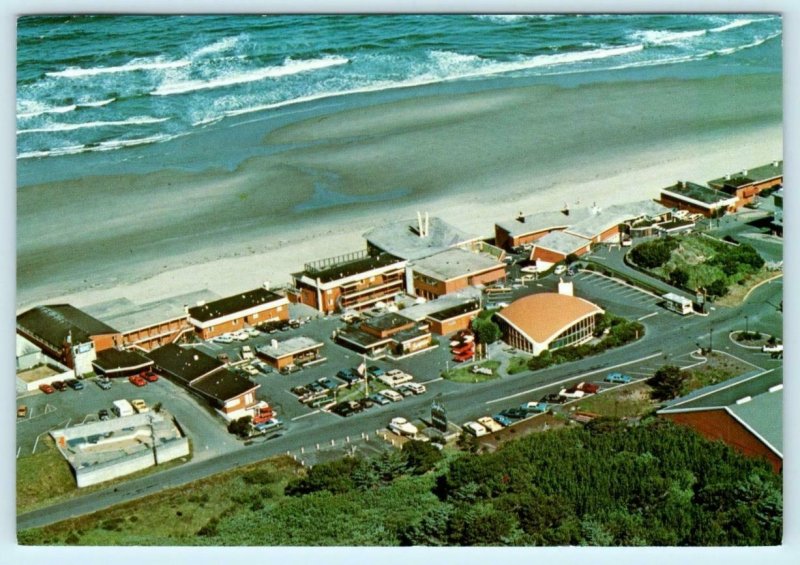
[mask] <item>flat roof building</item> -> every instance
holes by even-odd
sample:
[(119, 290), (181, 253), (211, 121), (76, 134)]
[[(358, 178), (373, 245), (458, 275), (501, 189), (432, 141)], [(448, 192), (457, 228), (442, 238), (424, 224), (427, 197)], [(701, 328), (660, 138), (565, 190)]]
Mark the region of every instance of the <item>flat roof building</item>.
[(409, 268), (413, 271), (413, 294), (431, 299), (455, 292), (470, 286), (487, 285), (506, 278), (506, 265), (495, 257), (487, 254), (469, 251), (458, 248), (454, 248), (414, 261)]
[(168, 344), (147, 353), (148, 357), (154, 361), (154, 370), (207, 400), (224, 415), (229, 416), (233, 413), (239, 413), (252, 407), (257, 403), (255, 391), (260, 385), (243, 376), (225, 369), (223, 363), (195, 348), (184, 348), (174, 344)]
[(298, 336), (283, 341), (273, 340), (268, 344), (263, 345), (256, 348), (256, 353), (274, 367), (279, 370), (290, 365), (295, 365), (299, 366), (318, 360), (320, 351), (324, 344), (304, 336)]
[(402, 310), (403, 316), (418, 322), (426, 322), (433, 333), (440, 335), (448, 335), (460, 330), (468, 329), (481, 310), (481, 291), (474, 287), (468, 287), (463, 290), (428, 301), (408, 307)]
[(69, 304), (57, 304), (32, 308), (18, 315), (16, 319), (18, 333), (42, 349), (44, 353), (76, 371), (79, 375), (92, 372), (91, 364), (96, 358), (97, 352), (121, 345), (121, 335), (118, 331), (83, 311)]
[(292, 302), (306, 304), (325, 314), (347, 310), (362, 310), (372, 306), (378, 302), (393, 302), (397, 296), (403, 293), (405, 288), (405, 269), (407, 262), (387, 254), (369, 255), (365, 250), (307, 263), (303, 271), (292, 275), (294, 290), (288, 295)]
[(387, 253), (400, 259), (409, 260), (421, 259), (448, 249), (454, 247), (476, 241), (479, 237), (467, 233), (457, 228), (437, 217), (428, 217), (426, 213), (425, 216), (418, 215), (417, 221), (409, 220), (392, 222), (381, 225), (364, 234), (370, 254), (375, 255), (382, 253)]
[(92, 305), (85, 308), (87, 312), (118, 329), (122, 335), (123, 345), (127, 347), (135, 346), (146, 351), (179, 340), (182, 335), (195, 331), (188, 321), (188, 307), (218, 299), (219, 295), (205, 289), (199, 291), (140, 304), (125, 298), (116, 299)]
[(584, 254), (590, 251), (592, 242), (586, 238), (563, 231), (554, 231), (534, 242), (530, 257), (531, 261), (542, 261), (548, 263), (556, 263), (565, 260), (568, 255), (572, 254), (579, 256)]
[(687, 181), (681, 181), (662, 190), (660, 202), (665, 206), (682, 210), (686, 210), (692, 213), (700, 213), (707, 217), (713, 217), (737, 210), (737, 197), (718, 190)]
[(347, 326), (337, 330), (335, 338), (338, 343), (359, 353), (367, 355), (373, 358), (379, 358), (387, 355), (397, 357), (402, 357), (432, 348), (432, 336), (427, 323), (419, 323), (398, 313), (387, 313), (382, 315), (365, 319), (357, 327)]
[(766, 459), (777, 473), (782, 472), (783, 456), (783, 428), (782, 423), (783, 391), (783, 379), (782, 368), (765, 371), (757, 371), (697, 390), (688, 395), (668, 402), (657, 414), (676, 423), (690, 426), (709, 439), (722, 441), (748, 456)]
[(135, 350), (127, 350), (112, 348), (101, 351), (97, 354), (97, 358), (92, 363), (95, 373), (100, 376), (109, 377), (126, 377), (144, 372), (153, 367), (153, 361)]
[(729, 174), (719, 178), (708, 181), (708, 185), (718, 190), (725, 192), (738, 198), (737, 206), (752, 203), (760, 193), (771, 188), (782, 185), (783, 181), (783, 160), (777, 161), (750, 169), (746, 169), (734, 174)]
[(597, 317), (605, 312), (598, 306), (586, 300), (565, 294), (549, 293), (538, 293), (518, 299), (495, 315), (503, 332), (504, 340), (511, 346), (536, 356), (546, 350), (554, 350), (562, 347), (579, 345), (588, 341), (592, 338)]
[(254, 326), (266, 322), (281, 320), (287, 320), (289, 316), (287, 298), (264, 288), (258, 288), (192, 307), (188, 311), (189, 316), (188, 320), (202, 339), (209, 339), (225, 333), (242, 330), (247, 325)]

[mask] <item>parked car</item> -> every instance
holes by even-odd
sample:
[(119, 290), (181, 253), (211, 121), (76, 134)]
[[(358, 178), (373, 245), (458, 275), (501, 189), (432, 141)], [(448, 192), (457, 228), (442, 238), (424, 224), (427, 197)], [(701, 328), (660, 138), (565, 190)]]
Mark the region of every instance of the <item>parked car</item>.
[(378, 378), (379, 381), (393, 388), (395, 388), (402, 384), (408, 383), (413, 380), (413, 376), (405, 373), (396, 369), (393, 369)]
[(364, 410), (364, 408), (359, 402), (355, 401), (346, 401), (338, 403), (331, 408), (331, 412), (332, 412), (343, 417), (347, 417), (360, 412)]
[(229, 334), (225, 334), (218, 336), (214, 337), (212, 341), (222, 344), (229, 344), (233, 342), (234, 341), (233, 337)]
[(383, 390), (378, 393), (387, 398), (393, 402), (398, 402), (403, 400), (403, 396), (394, 390), (390, 390), (386, 389), (388, 390)]
[(489, 433), (493, 433), (502, 430), (504, 426), (488, 416), (483, 416), (485, 417), (478, 418), (477, 422), (485, 428)]
[(130, 403), (136, 411), (138, 413), (145, 413), (149, 412), (149, 408), (143, 399), (135, 399), (130, 401)]
[(322, 377), (316, 381), (325, 388), (329, 390), (336, 390), (340, 385), (328, 377)]
[(582, 382), (577, 384), (574, 388), (579, 391), (582, 391), (587, 394), (595, 394), (600, 391), (600, 386), (593, 383)]
[(241, 367), (244, 372), (251, 376), (258, 376), (259, 372), (256, 368), (250, 365), (244, 365)]
[(486, 435), (489, 433), (485, 427), (477, 422), (470, 421), (465, 423), (462, 427), (465, 432), (472, 435), (476, 437), (481, 437)]
[(426, 387), (420, 383), (412, 382), (408, 382), (397, 388), (400, 390), (407, 390), (411, 391), (415, 395), (420, 395), (426, 392)]
[(50, 383), (53, 389), (60, 391), (62, 391), (66, 390), (67, 386), (65, 382), (57, 380)]
[(377, 393), (370, 395), (369, 399), (382, 406), (385, 405), (389, 404), (392, 402), (390, 400), (381, 394)]
[(409, 397), (414, 395), (414, 393), (404, 385), (401, 385), (394, 390), (396, 390), (404, 397)]
[(18, 418), (22, 418), (26, 417), (28, 413), (28, 409), (26, 405), (19, 405), (17, 409), (17, 416)]
[(541, 413), (545, 412), (549, 410), (549, 406), (547, 402), (538, 402), (532, 401), (520, 405), (520, 409), (525, 411), (528, 413)]
[(139, 375), (135, 375), (130, 377), (129, 378), (129, 382), (130, 382), (135, 385), (135, 386), (140, 387), (146, 386), (147, 382), (144, 378)]
[(246, 341), (250, 337), (247, 331), (243, 330), (239, 330), (241, 331), (238, 331), (233, 334), (233, 338), (239, 341)]
[(97, 378), (96, 381), (97, 386), (101, 388), (103, 390), (109, 390), (112, 386), (111, 380), (107, 378)]
[(267, 432), (279, 429), (283, 427), (283, 422), (277, 418), (273, 418), (265, 422), (259, 423), (254, 426), (254, 430), (255, 430), (261, 433), (267, 433)]
[(66, 381), (67, 385), (74, 390), (82, 390), (86, 387), (82, 381), (75, 379), (70, 379)]
[(254, 366), (262, 372), (267, 374), (272, 372), (273, 370), (271, 366), (264, 362), (259, 360), (255, 360), (253, 363)]
[(506, 409), (501, 411), (500, 414), (506, 417), (515, 420), (525, 419), (528, 415), (527, 411), (516, 408)]
[(379, 377), (385, 374), (385, 371), (379, 367), (374, 365), (367, 367), (367, 369), (368, 373), (374, 377)]
[(401, 436), (412, 437), (416, 436), (418, 432), (418, 428), (409, 422), (406, 418), (400, 417), (395, 417), (390, 422), (388, 426), (389, 430)]
[(255, 358), (255, 356), (251, 346), (247, 345), (246, 345), (241, 348), (241, 352), (240, 354), (242, 359), (245, 360), (251, 360)]
[(146, 381), (150, 382), (154, 382), (158, 381), (158, 376), (154, 373), (151, 371), (145, 372), (142, 376)]
[(783, 353), (783, 344), (779, 344), (771, 345), (766, 344), (762, 346), (762, 352), (767, 353)]
[(607, 375), (604, 380), (609, 383), (626, 384), (630, 383), (633, 379), (629, 376), (618, 372), (614, 372)]
[(513, 419), (510, 418), (500, 413), (492, 414), (492, 418), (504, 427), (508, 427), (514, 423)]
[(250, 337), (258, 337), (262, 334), (261, 333), (258, 329), (254, 328), (248, 328), (246, 331)]
[(106, 408), (99, 410), (98, 415), (99, 419), (102, 421), (108, 420), (110, 417), (109, 411)]
[(557, 275), (561, 275), (565, 273), (567, 269), (565, 265), (561, 264), (562, 265), (557, 265), (555, 269), (554, 270), (554, 274)]
[(553, 404), (562, 404), (566, 401), (566, 397), (561, 396), (557, 393), (551, 393), (542, 397), (541, 402)]
[(575, 387), (571, 387), (568, 389), (561, 389), (559, 392), (559, 396), (569, 399), (579, 399), (584, 397), (586, 393), (584, 391), (576, 389)]
[(44, 383), (39, 385), (39, 390), (46, 394), (51, 394), (55, 392), (55, 389), (50, 384)]
[(363, 398), (359, 400), (359, 402), (364, 409), (368, 409), (374, 406), (375, 402), (370, 398)]

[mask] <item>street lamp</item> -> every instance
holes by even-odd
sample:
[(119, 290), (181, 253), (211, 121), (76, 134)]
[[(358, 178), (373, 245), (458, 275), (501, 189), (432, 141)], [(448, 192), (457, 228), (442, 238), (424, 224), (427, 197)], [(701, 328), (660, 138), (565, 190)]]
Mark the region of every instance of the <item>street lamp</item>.
[(746, 314), (745, 317), (746, 326), (745, 333), (745, 339), (749, 338), (749, 332), (748, 317)]
[(713, 353), (713, 326), (709, 325), (709, 354)]

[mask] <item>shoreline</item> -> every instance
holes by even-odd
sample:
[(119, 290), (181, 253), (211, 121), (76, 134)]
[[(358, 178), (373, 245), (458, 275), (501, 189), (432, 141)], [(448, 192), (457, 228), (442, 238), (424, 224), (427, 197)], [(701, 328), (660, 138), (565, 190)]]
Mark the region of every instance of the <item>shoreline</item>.
[(603, 84), (565, 89), (537, 86), (451, 96), (425, 96), (302, 120), (265, 133), (264, 147), (284, 150), (249, 159), (234, 171), (169, 171), (112, 178), (88, 178), (26, 187), (18, 193), (17, 310), (48, 301), (67, 301), (79, 306), (125, 296), (138, 303), (206, 287), (222, 295), (260, 285), (265, 279), (281, 285), (307, 261), (364, 248), (363, 233), (380, 221), (410, 217), (422, 209), (481, 236), (490, 236), (493, 224), (523, 211), (559, 208), (564, 202), (599, 205), (650, 198), (677, 179), (699, 181), (782, 157), (780, 77), (764, 76)]

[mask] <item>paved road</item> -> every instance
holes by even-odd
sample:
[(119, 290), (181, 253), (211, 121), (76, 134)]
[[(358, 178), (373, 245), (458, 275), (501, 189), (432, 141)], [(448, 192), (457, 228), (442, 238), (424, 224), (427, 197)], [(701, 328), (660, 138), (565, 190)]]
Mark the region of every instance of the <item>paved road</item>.
[[(781, 336), (782, 316), (777, 307), (782, 297), (782, 281), (774, 281), (755, 290), (744, 305), (734, 309), (717, 307), (706, 317), (694, 316), (682, 317), (658, 307), (655, 299), (627, 287), (594, 289), (598, 299), (617, 303), (612, 312), (622, 306), (641, 313), (647, 336), (637, 342), (588, 359), (532, 373), (528, 372), (478, 384), (468, 385), (436, 380), (428, 384), (429, 393), (383, 407), (377, 407), (347, 420), (325, 413), (314, 413), (306, 408), (292, 408), (301, 412), (301, 418), (294, 420), (283, 435), (260, 444), (255, 444), (218, 455), (201, 456), (184, 465), (132, 480), (116, 487), (105, 489), (39, 510), (18, 516), (18, 530), (41, 526), (91, 512), (206, 477), (219, 472), (288, 452), (298, 452), (299, 448), (316, 449), (316, 444), (329, 445), (331, 441), (342, 442), (346, 437), (357, 438), (384, 428), (391, 417), (399, 415), (412, 418), (428, 417), (432, 396), (440, 393), (452, 421), (461, 422), (530, 400), (535, 400), (569, 382), (602, 377), (611, 367), (622, 366), (650, 371), (667, 362), (685, 363), (689, 353), (699, 345), (708, 346), (709, 336), (714, 340), (714, 348), (734, 354), (762, 368), (770, 368), (782, 364), (758, 352), (737, 347), (726, 337), (730, 331), (744, 329), (744, 316), (748, 316), (749, 328)], [(589, 295), (592, 291), (593, 281), (577, 277), (576, 286)], [(332, 367), (328, 366), (324, 371), (329, 375)], [(541, 282), (552, 286), (552, 280)]]

